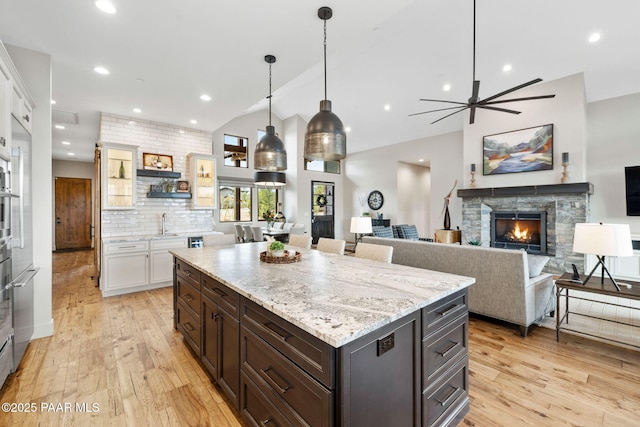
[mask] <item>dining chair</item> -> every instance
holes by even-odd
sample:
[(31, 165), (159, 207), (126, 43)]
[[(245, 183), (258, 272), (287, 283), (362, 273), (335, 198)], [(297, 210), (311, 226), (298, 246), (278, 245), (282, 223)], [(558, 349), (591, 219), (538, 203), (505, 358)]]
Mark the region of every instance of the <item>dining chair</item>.
[(203, 236), (203, 246), (205, 247), (225, 245), (232, 245), (236, 243), (236, 235), (232, 234), (216, 234), (212, 235), (207, 235)]
[(360, 242), (356, 247), (355, 252), (355, 257), (367, 259), (389, 263), (391, 263), (393, 251), (393, 246), (380, 245), (368, 243), (364, 243)]
[(291, 246), (308, 249), (310, 249), (312, 244), (312, 238), (311, 236), (299, 235), (290, 235), (288, 244)]
[(272, 225), (272, 229), (276, 230), (283, 229), (283, 227), (284, 223), (280, 222), (274, 222)]
[(345, 240), (335, 239), (326, 238), (320, 237), (317, 246), (317, 250), (319, 251), (338, 254), (339, 255), (344, 255), (344, 253), (346, 242)]
[(245, 242), (245, 234), (241, 224), (235, 224), (235, 229), (237, 241), (238, 243), (242, 243)]
[(247, 242), (253, 242), (254, 240), (253, 232), (252, 231), (252, 227), (249, 225), (242, 225), (242, 227), (244, 234), (244, 241)]
[(295, 224), (293, 223), (288, 223), (288, 222), (283, 225), (283, 230), (285, 231), (289, 231), (292, 227)]
[(305, 234), (305, 225), (303, 224), (295, 224), (294, 226), (290, 228), (289, 233), (291, 235), (301, 235)]
[(263, 235), (262, 228), (259, 226), (252, 226), (251, 228), (253, 236), (253, 240), (254, 242), (258, 242), (265, 241), (266, 240), (264, 236)]

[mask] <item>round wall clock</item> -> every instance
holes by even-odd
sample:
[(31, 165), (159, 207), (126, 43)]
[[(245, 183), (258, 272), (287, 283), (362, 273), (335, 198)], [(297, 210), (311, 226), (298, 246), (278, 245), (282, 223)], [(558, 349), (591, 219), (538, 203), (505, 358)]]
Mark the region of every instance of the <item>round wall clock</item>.
[(381, 208), (383, 204), (384, 200), (383, 196), (381, 192), (377, 190), (373, 190), (368, 196), (368, 203), (369, 207), (373, 210), (377, 210)]

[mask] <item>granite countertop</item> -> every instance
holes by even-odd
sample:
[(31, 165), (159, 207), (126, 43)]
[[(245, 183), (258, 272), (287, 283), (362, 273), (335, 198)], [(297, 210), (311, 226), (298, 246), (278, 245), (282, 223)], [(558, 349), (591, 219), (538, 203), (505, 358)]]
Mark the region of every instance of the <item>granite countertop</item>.
[(266, 242), (255, 243), (213, 247), (177, 249), (169, 250), (173, 255), (207, 274), (270, 311), (327, 343), (337, 348), (385, 325), (473, 284), (474, 278), (351, 257), (294, 248), (303, 254), (300, 262), (289, 264), (273, 264), (260, 262), (259, 253), (266, 250)]

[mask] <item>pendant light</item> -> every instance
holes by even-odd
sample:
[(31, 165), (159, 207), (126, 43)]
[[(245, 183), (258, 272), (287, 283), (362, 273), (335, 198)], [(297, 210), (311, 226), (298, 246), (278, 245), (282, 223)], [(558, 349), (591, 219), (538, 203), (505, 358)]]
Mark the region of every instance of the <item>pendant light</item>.
[(340, 160), (346, 158), (346, 136), (342, 122), (331, 110), (331, 101), (327, 100), (326, 34), (326, 21), (332, 17), (332, 9), (328, 7), (321, 7), (318, 11), (318, 17), (324, 21), (324, 82), (325, 98), (320, 103), (320, 112), (313, 117), (308, 124), (306, 129), (304, 143), (304, 158), (308, 160), (319, 160), (323, 161)]
[(272, 55), (267, 55), (263, 58), (269, 65), (269, 124), (266, 128), (266, 134), (261, 138), (256, 147), (254, 157), (254, 169), (271, 172), (281, 171), (287, 169), (287, 156), (285, 146), (275, 133), (275, 129), (271, 122), (271, 101), (272, 97), (271, 88), (271, 65), (276, 62), (276, 57)]
[(274, 187), (281, 187), (286, 185), (286, 174), (282, 172), (257, 171), (254, 175), (254, 182), (256, 187), (265, 187), (269, 188)]

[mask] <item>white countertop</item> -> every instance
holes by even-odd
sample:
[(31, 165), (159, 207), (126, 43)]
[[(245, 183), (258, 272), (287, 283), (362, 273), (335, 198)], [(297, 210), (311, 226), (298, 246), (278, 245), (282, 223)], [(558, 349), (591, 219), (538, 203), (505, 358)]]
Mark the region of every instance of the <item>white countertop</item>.
[(167, 233), (163, 236), (161, 233), (146, 235), (113, 236), (103, 237), (102, 240), (105, 243), (111, 243), (126, 242), (150, 240), (170, 239), (174, 239), (219, 234), (225, 234), (219, 231), (208, 231), (202, 232), (192, 231), (194, 232)]
[(473, 284), (474, 278), (350, 257), (324, 253), (313, 250), (297, 250), (302, 253), (302, 261), (290, 264), (273, 264), (260, 262), (259, 253), (266, 250), (266, 242), (256, 243), (212, 247), (176, 249), (169, 251), (177, 257), (207, 274), (270, 311), (327, 343), (337, 348), (385, 325)]

